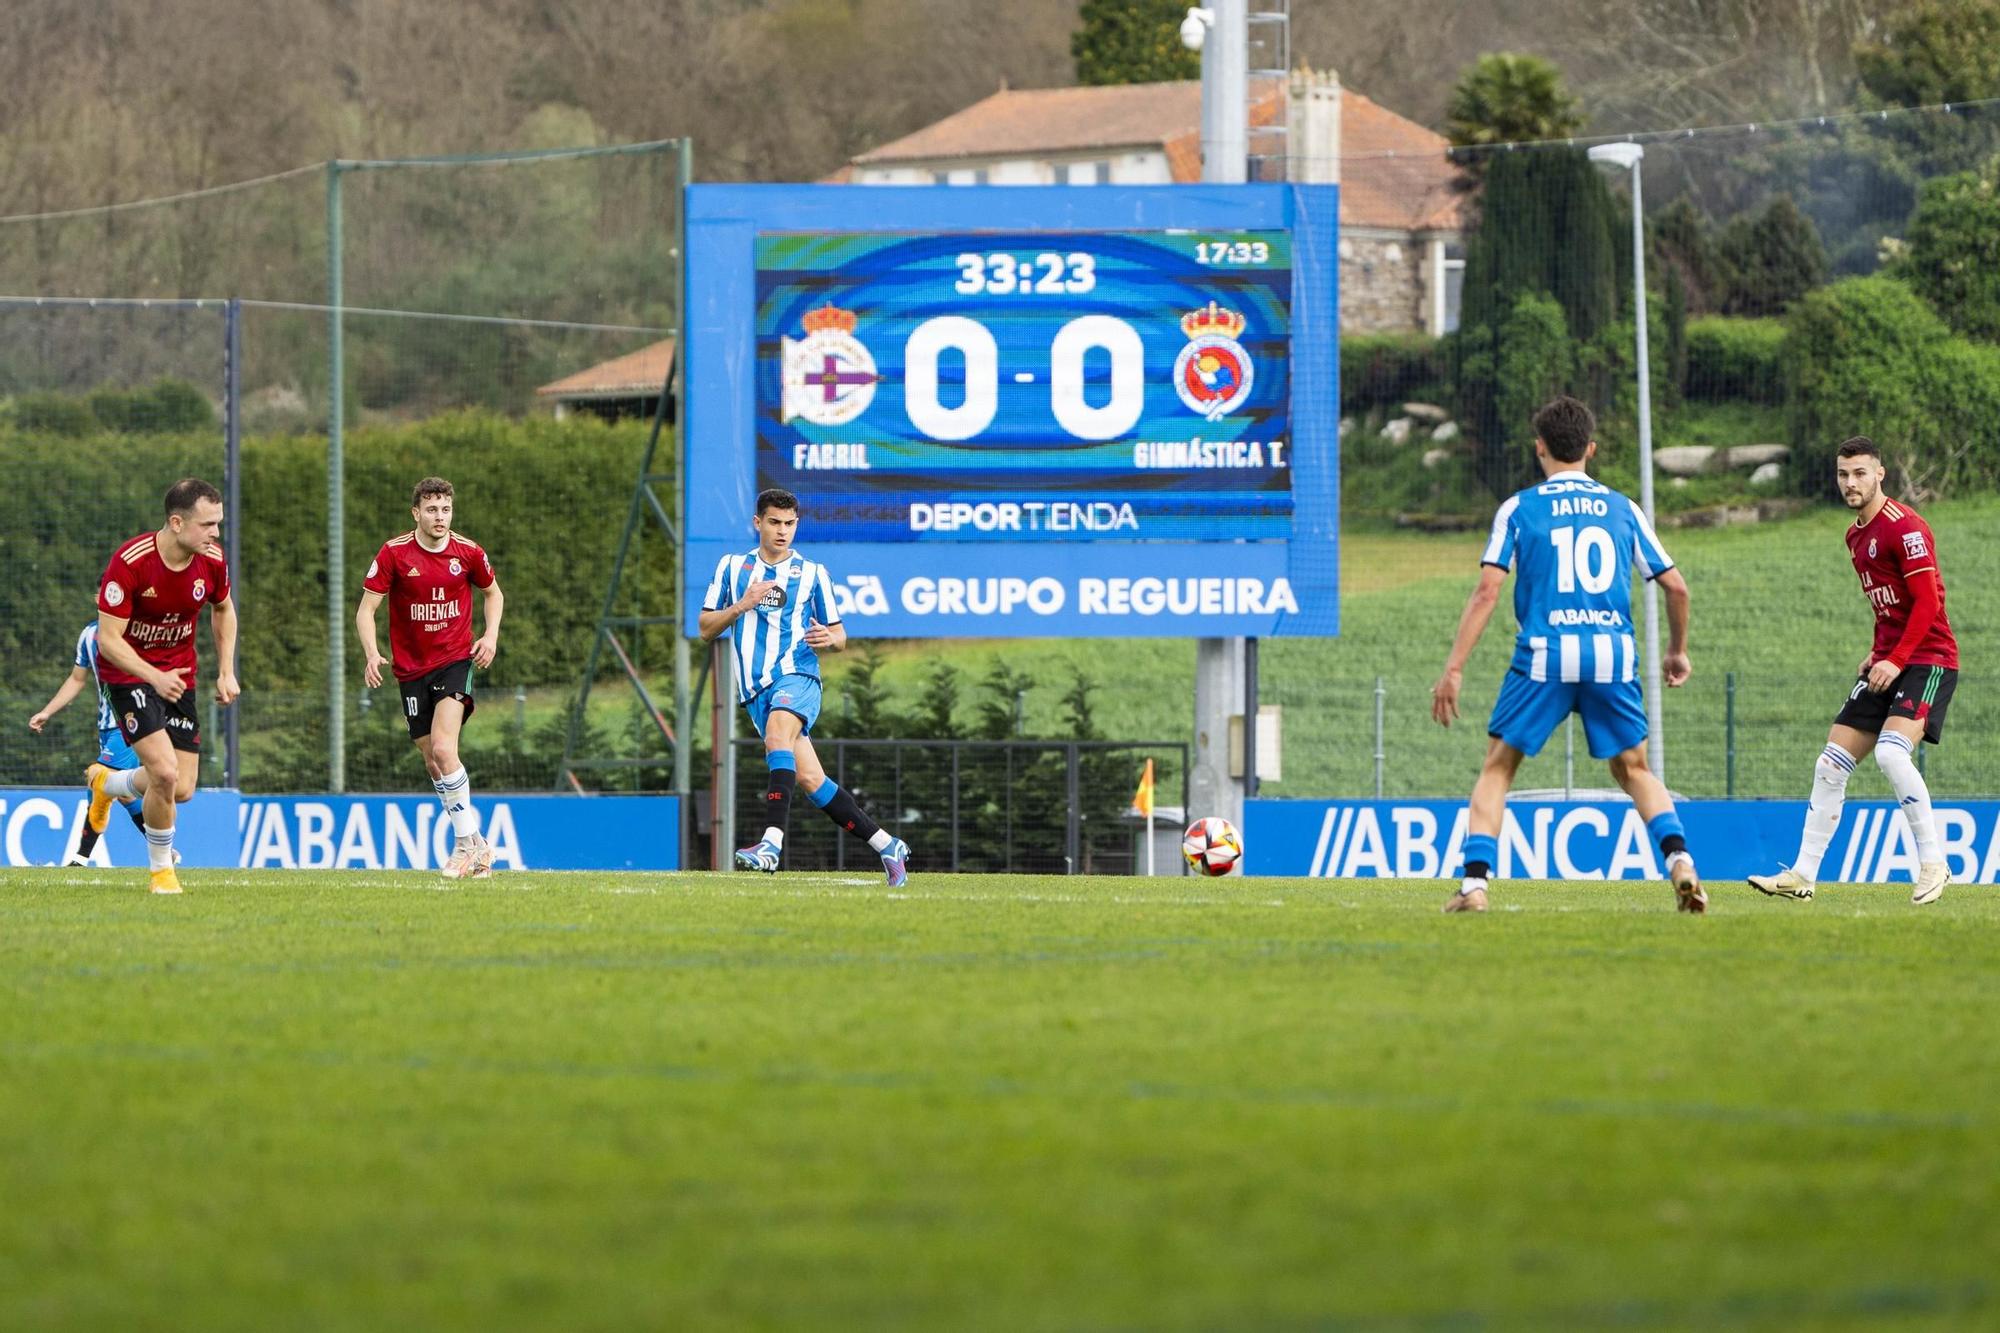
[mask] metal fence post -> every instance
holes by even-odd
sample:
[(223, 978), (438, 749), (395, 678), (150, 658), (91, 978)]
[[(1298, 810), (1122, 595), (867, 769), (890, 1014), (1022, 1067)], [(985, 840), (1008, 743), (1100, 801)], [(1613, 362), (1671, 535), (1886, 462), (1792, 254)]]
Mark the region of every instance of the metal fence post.
[(1374, 795), (1377, 800), (1384, 799), (1385, 783), (1385, 702), (1386, 690), (1384, 677), (1378, 675), (1375, 679), (1374, 694), (1374, 730), (1375, 734), (1374, 763)]
[[(240, 611), (244, 572), (242, 563), (241, 460), (241, 298), (230, 297), (224, 309), (224, 403), (226, 524), (224, 530), (225, 554), (231, 578), (231, 602)], [(240, 704), (232, 704), (223, 713), (223, 787), (240, 787)], [(235, 673), (237, 663), (222, 664)]]
[(961, 869), (961, 845), (960, 812), (962, 743), (953, 740), (950, 744), (951, 763), (950, 800), (952, 835), (951, 869), (955, 874)]
[(328, 768), (330, 792), (338, 794), (345, 790), (344, 668), (345, 664), (344, 523), (344, 346), (343, 307), (344, 293), (341, 183), (342, 161), (330, 160), (327, 164), (326, 203), (329, 359), (327, 568), (328, 684)]
[(1076, 741), (1066, 744), (1066, 781), (1068, 810), (1066, 824), (1066, 858), (1069, 874), (1080, 873), (1081, 849), (1080, 776), (1080, 753)]
[(1564, 785), (1565, 800), (1573, 799), (1574, 777), (1574, 726), (1575, 716), (1572, 712), (1564, 721), (1565, 741)]
[(1734, 671), (1725, 674), (1725, 786), (1726, 796), (1732, 798), (1736, 796), (1736, 704), (1737, 680)]

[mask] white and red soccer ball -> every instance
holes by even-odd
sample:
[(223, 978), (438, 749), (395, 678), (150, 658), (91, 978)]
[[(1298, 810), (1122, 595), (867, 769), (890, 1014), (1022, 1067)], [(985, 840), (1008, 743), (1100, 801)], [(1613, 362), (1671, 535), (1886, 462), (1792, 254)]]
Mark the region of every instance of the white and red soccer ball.
[(1192, 822), (1185, 831), (1182, 844), (1183, 855), (1192, 869), (1205, 876), (1224, 876), (1238, 869), (1243, 852), (1242, 841), (1237, 829), (1227, 820), (1217, 817), (1205, 817)]

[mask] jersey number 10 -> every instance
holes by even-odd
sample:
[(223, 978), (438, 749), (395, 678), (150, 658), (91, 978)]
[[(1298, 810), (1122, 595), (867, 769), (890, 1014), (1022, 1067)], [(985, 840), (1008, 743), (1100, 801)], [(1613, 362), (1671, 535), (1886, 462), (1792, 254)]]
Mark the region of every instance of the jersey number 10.
[(1609, 533), (1601, 527), (1587, 526), (1580, 529), (1567, 526), (1550, 530), (1550, 539), (1556, 550), (1558, 566), (1557, 589), (1563, 593), (1577, 592), (1579, 585), (1586, 594), (1601, 594), (1609, 589), (1615, 577), (1616, 563), (1614, 544)]

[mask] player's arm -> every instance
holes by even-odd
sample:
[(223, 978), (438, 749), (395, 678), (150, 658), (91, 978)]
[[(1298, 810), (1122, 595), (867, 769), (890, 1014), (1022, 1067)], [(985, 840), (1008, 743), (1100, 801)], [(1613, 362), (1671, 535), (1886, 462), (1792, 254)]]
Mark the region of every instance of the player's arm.
[(1463, 668), (1484, 632), (1499, 602), (1501, 588), (1508, 574), (1506, 569), (1489, 563), (1481, 566), (1480, 580), (1470, 595), (1461, 617), (1443, 674), (1432, 690), (1432, 711), (1434, 720), (1447, 728), (1458, 715), (1458, 697), (1462, 684)]
[(830, 578), (824, 568), (820, 566), (815, 582), (810, 626), (804, 636), (806, 644), (817, 652), (842, 652), (847, 645), (847, 634), (844, 622), (839, 620), (834, 608)]
[(483, 670), (491, 664), (497, 652), (497, 640), (504, 608), (504, 597), (495, 577), (482, 591), (482, 612), (484, 632), (472, 646), (472, 660), (475, 667)]
[(1655, 579), (1665, 597), (1669, 636), (1669, 646), (1662, 660), (1663, 680), (1669, 686), (1680, 686), (1691, 676), (1691, 663), (1688, 653), (1688, 631), (1690, 620), (1690, 594), (1687, 583), (1677, 567), (1670, 567)]
[(90, 673), (83, 667), (73, 666), (72, 670), (45, 706), (30, 717), (28, 725), (36, 734), (42, 731), (48, 719), (68, 705), (81, 691), (89, 679)]
[(1905, 585), (1910, 597), (1910, 609), (1901, 635), (1889, 654), (1873, 663), (1867, 672), (1869, 688), (1876, 694), (1890, 689), (1934, 625), (1942, 603), (1937, 571), (1933, 565), (1913, 573), (1905, 573)]
[(186, 668), (175, 668), (170, 671), (163, 671), (146, 662), (123, 636), (130, 619), (107, 613), (100, 605), (98, 641), (100, 660), (109, 662), (118, 670), (147, 682), (163, 700), (177, 701), (186, 690)]
[(731, 627), (743, 615), (753, 608), (773, 589), (779, 586), (775, 580), (759, 580), (750, 584), (741, 597), (714, 610), (704, 609), (698, 617), (698, 632), (703, 643), (709, 643)]
[(368, 688), (378, 688), (382, 682), (381, 668), (387, 663), (380, 653), (377, 632), (377, 612), (385, 594), (364, 587), (356, 613), (357, 640), (364, 652), (364, 682)]
[(218, 664), (214, 697), (218, 703), (227, 706), (239, 696), (240, 690), (236, 675), (236, 646), (238, 631), (238, 620), (232, 597), (226, 597), (211, 606), (211, 626)]

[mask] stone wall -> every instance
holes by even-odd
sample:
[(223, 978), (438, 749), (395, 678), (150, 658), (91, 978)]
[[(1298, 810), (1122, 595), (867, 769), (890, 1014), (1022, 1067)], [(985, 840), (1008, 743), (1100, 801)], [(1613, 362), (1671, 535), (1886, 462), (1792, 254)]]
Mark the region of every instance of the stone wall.
[(1412, 236), (1347, 232), (1340, 241), (1340, 318), (1344, 332), (1425, 331), (1425, 242)]

